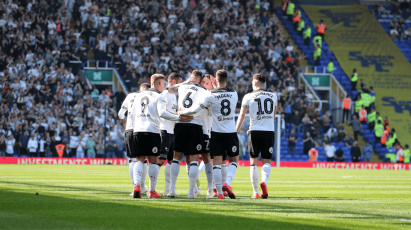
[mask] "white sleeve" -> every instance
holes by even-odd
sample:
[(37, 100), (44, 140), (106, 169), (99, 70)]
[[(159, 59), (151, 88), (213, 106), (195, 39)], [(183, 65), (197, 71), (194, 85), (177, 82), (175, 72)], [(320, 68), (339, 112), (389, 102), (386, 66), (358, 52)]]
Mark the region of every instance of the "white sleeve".
[(243, 99), (241, 107), (248, 108), (249, 108), (249, 103), (250, 105), (248, 98), (246, 94)]
[(205, 97), (205, 98), (202, 102), (198, 103), (198, 105), (199, 106), (195, 107), (194, 106), (184, 112), (184, 115), (190, 115), (195, 114), (202, 110), (204, 108), (208, 106), (209, 102), (212, 97), (210, 94), (209, 96)]
[(118, 113), (118, 117), (121, 119), (124, 119), (125, 117), (124, 115), (125, 113), (128, 109), (128, 102), (129, 100), (128, 95), (123, 102), (121, 107)]
[(160, 94), (162, 95), (158, 98), (157, 105), (157, 110), (159, 114), (160, 117), (166, 119), (166, 120), (177, 121), (179, 120), (179, 116), (171, 113), (166, 110), (167, 99), (165, 94)]

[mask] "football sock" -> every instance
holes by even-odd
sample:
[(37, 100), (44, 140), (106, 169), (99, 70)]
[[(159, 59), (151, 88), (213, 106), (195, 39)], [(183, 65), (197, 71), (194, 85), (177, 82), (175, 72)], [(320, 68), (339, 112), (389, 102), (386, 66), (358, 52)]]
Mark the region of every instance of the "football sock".
[(212, 189), (213, 187), (213, 166), (212, 162), (208, 162), (210, 163), (205, 164), (205, 171), (207, 179), (208, 184), (207, 189)]
[(218, 195), (223, 194), (222, 189), (222, 180), (221, 165), (215, 165), (213, 168), (213, 173), (214, 181), (218, 194)]
[(262, 181), (265, 182), (266, 186), (267, 184), (271, 170), (271, 164), (269, 163), (265, 163), (262, 168), (261, 175), (262, 173)]
[(258, 169), (258, 165), (250, 165), (250, 173), (251, 183), (253, 188), (253, 192), (254, 194), (258, 194), (259, 192), (258, 188), (259, 176)]
[(171, 168), (171, 163), (167, 163), (165, 167), (165, 189), (168, 190), (170, 189), (170, 184)]
[(225, 182), (226, 184), (227, 172), (227, 166), (225, 161), (223, 161), (223, 164), (221, 166), (221, 172), (222, 178), (221, 182), (223, 186)]
[(144, 169), (143, 170), (141, 181), (141, 186), (144, 187), (145, 187), (145, 183), (147, 174), (147, 158), (144, 162), (143, 167)]
[(135, 184), (134, 183), (134, 166), (136, 162), (135, 163), (135, 159), (131, 159), (131, 162), (129, 164), (129, 172), (131, 181), (133, 185), (133, 188)]
[(198, 177), (198, 166), (199, 162), (197, 161), (193, 161), (190, 163), (189, 180), (190, 185), (189, 188), (189, 193), (193, 193), (196, 188), (196, 181)]
[(142, 177), (143, 171), (143, 162), (139, 161), (137, 161), (134, 165), (133, 171), (134, 173), (134, 184), (136, 185), (140, 185)]
[(186, 163), (186, 168), (187, 176), (189, 177), (190, 168), (190, 164), (188, 163)]
[(170, 190), (175, 190), (176, 186), (176, 184), (180, 169), (180, 161), (176, 159), (173, 159), (171, 166), (171, 186)]
[(157, 181), (158, 169), (158, 165), (153, 163), (150, 163), (150, 166), (148, 171), (149, 179), (149, 185), (150, 191), (154, 192), (156, 187)]
[(157, 166), (157, 177), (158, 179), (158, 175), (161, 169), (161, 167), (162, 165), (158, 163), (156, 164)]
[(204, 161), (202, 161), (199, 166), (199, 174), (203, 172), (205, 170), (205, 166)]
[(227, 177), (226, 182), (230, 187), (231, 185), (231, 184), (235, 176), (235, 175), (237, 168), (237, 164), (235, 162), (231, 162), (229, 165), (227, 172)]

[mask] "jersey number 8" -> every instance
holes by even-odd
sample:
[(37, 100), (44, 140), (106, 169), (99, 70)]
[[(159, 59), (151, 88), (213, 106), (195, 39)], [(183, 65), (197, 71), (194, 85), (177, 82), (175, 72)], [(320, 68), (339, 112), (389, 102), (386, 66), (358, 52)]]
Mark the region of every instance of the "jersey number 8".
[[(274, 104), (272, 100), (269, 98), (268, 98), (264, 100), (264, 110), (266, 114), (271, 114), (273, 111)], [(254, 99), (258, 104), (258, 110), (257, 115), (262, 115), (264, 114), (261, 103), (261, 99)], [(268, 106), (268, 102), (270, 102), (270, 106)]]
[[(221, 113), (223, 116), (227, 116), (230, 115), (231, 111), (230, 105), (230, 101), (226, 99), (225, 99), (221, 101)], [(227, 110), (227, 112), (224, 111)]]

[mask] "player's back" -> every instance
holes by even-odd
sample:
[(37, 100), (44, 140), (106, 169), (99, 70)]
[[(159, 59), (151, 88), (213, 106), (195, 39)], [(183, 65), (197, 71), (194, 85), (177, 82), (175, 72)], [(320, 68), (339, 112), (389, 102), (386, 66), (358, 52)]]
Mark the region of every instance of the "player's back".
[[(200, 104), (204, 99), (206, 97), (209, 95), (209, 92), (202, 86), (198, 84), (194, 83), (188, 83), (181, 86), (179, 87), (178, 92), (178, 106), (179, 110), (184, 112), (186, 110), (190, 109), (192, 106)], [(197, 113), (193, 115), (193, 120), (190, 122), (184, 122), (185, 123), (183, 124), (188, 124), (203, 125), (201, 113)], [(183, 123), (183, 122), (176, 122), (179, 123)]]
[(274, 131), (274, 120), (275, 116), (274, 112), (277, 105), (277, 95), (274, 93), (265, 90), (259, 89), (245, 95), (243, 99), (242, 106), (249, 109), (250, 122), (250, 126), (249, 130), (254, 131)]
[(135, 98), (137, 97), (138, 93), (129, 93), (125, 99), (122, 105), (122, 109), (125, 110), (127, 110), (127, 121), (125, 130), (132, 130), (133, 128), (134, 116), (131, 115)]
[(235, 115), (235, 110), (238, 98), (237, 92), (231, 89), (227, 88), (217, 88), (212, 90), (210, 95), (207, 100), (210, 104), (211, 111), (213, 118), (212, 132), (225, 133), (232, 133), (236, 132)]
[[(177, 95), (169, 93), (168, 90), (168, 88), (166, 88), (161, 95), (162, 98), (161, 99), (163, 102), (165, 99), (166, 103), (166, 110), (171, 113), (176, 114), (177, 114), (178, 110), (178, 106), (177, 103), (178, 103), (177, 99)], [(175, 126), (175, 121), (168, 120), (163, 118), (161, 118), (160, 125), (160, 130), (166, 130), (167, 132), (168, 133), (173, 134), (174, 124)]]
[(161, 96), (161, 92), (155, 89), (151, 88), (139, 93), (138, 97), (136, 97), (134, 101), (133, 112), (135, 117), (134, 124), (134, 133), (143, 132), (160, 133), (160, 117), (158, 113), (157, 105), (159, 100)]

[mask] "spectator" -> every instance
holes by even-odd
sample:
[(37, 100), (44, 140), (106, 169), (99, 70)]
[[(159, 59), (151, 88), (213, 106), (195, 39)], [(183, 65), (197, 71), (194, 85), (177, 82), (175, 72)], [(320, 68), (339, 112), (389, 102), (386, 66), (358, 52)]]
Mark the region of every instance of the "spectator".
[(379, 16), (384, 15), (388, 15), (388, 13), (383, 4), (384, 3), (380, 3), (378, 9)]
[(328, 131), (330, 127), (331, 122), (332, 124), (332, 116), (328, 110), (327, 110), (324, 115), (319, 118), (318, 118), (321, 122), (322, 126), (324, 130), (324, 132), (328, 132)]
[(124, 147), (124, 138), (122, 137), (120, 138), (118, 138), (116, 142), (116, 146), (117, 146), (116, 150), (116, 154), (117, 158), (123, 158), (125, 157), (124, 150), (125, 152)]
[(353, 117), (351, 121), (352, 122), (348, 122), (349, 125), (352, 125), (354, 133), (354, 138), (357, 142), (358, 140), (358, 135), (363, 132), (362, 126), (360, 121), (358, 120), (356, 115), (353, 115)]
[(327, 157), (327, 162), (333, 162), (334, 160), (335, 155), (336, 157), (336, 150), (335, 146), (330, 143), (332, 142), (330, 142), (325, 146), (324, 150)]
[(88, 140), (86, 142), (87, 154), (87, 158), (96, 158), (96, 154), (95, 150), (96, 144), (94, 140), (93, 136), (90, 135), (88, 138)]
[(6, 148), (7, 146), (5, 141), (5, 137), (2, 133), (0, 136), (0, 157), (4, 157), (5, 155)]
[(404, 151), (400, 144), (397, 144), (395, 148), (396, 148), (397, 152), (396, 157), (396, 162), (399, 163), (404, 163)]
[(360, 162), (361, 152), (360, 148), (358, 147), (358, 143), (359, 142), (355, 141), (354, 140), (353, 145), (350, 152), (352, 159), (352, 161), (353, 163)]
[(396, 25), (394, 28), (390, 30), (390, 35), (392, 39), (398, 39), (399, 37), (398, 28)]
[(30, 135), (30, 139), (29, 139), (27, 147), (28, 149), (28, 156), (31, 157), (37, 157), (38, 142), (35, 138), (35, 136), (32, 132)]
[(371, 162), (372, 155), (373, 151), (373, 147), (370, 145), (368, 140), (365, 140), (365, 145), (364, 145), (362, 150), (364, 157), (364, 162)]
[(325, 139), (321, 138), (321, 134), (319, 133), (314, 139), (314, 143), (316, 148), (323, 146), (325, 143), (324, 144), (324, 140)]
[(96, 145), (96, 157), (99, 158), (104, 158), (105, 156), (105, 147), (102, 141), (98, 141)]
[(295, 155), (295, 146), (298, 141), (298, 137), (295, 134), (295, 130), (291, 130), (291, 132), (287, 139), (288, 145), (288, 153), (294, 155)]
[(335, 154), (335, 158), (336, 162), (344, 162), (344, 153), (341, 149), (340, 147), (336, 152)]
[(394, 16), (399, 15), (401, 14), (400, 6), (399, 8), (398, 2), (394, 2), (392, 5), (391, 15), (392, 13)]
[(346, 146), (348, 147), (352, 147), (353, 144), (355, 140), (353, 138), (351, 133), (347, 133), (347, 136), (344, 140)]
[(46, 155), (46, 142), (44, 134), (43, 136), (40, 136), (40, 140), (38, 141), (38, 145), (39, 157), (45, 157)]
[(296, 110), (295, 112), (294, 110), (294, 114), (291, 118), (291, 123), (292, 129), (296, 132), (294, 133), (299, 133), (301, 128), (301, 117), (299, 116), (299, 112)]
[(345, 136), (345, 127), (339, 123), (337, 123), (337, 128), (338, 134), (337, 139), (338, 137), (338, 142), (342, 142), (344, 140)]
[(113, 140), (111, 136), (109, 136), (108, 139), (108, 141), (105, 146), (106, 148), (107, 154), (107, 158), (116, 158), (116, 150), (117, 146), (115, 141)]
[(309, 150), (311, 149), (313, 144), (313, 140), (310, 134), (310, 132), (306, 132), (305, 136), (303, 137), (304, 147), (304, 151), (303, 153), (307, 155), (308, 155)]
[[(336, 128), (330, 128), (329, 130), (328, 128), (327, 135), (328, 137), (332, 139), (333, 138), (337, 138), (338, 134), (338, 132)], [(334, 127), (336, 127), (336, 124), (334, 124)]]
[(15, 143), (15, 139), (13, 135), (9, 135), (7, 138), (6, 143), (6, 156), (13, 156), (14, 152)]
[(79, 140), (80, 141), (76, 131), (73, 131), (72, 135), (70, 135), (69, 142), (69, 152), (70, 150), (69, 157), (71, 158), (75, 156), (77, 156), (76, 151), (78, 144)]

